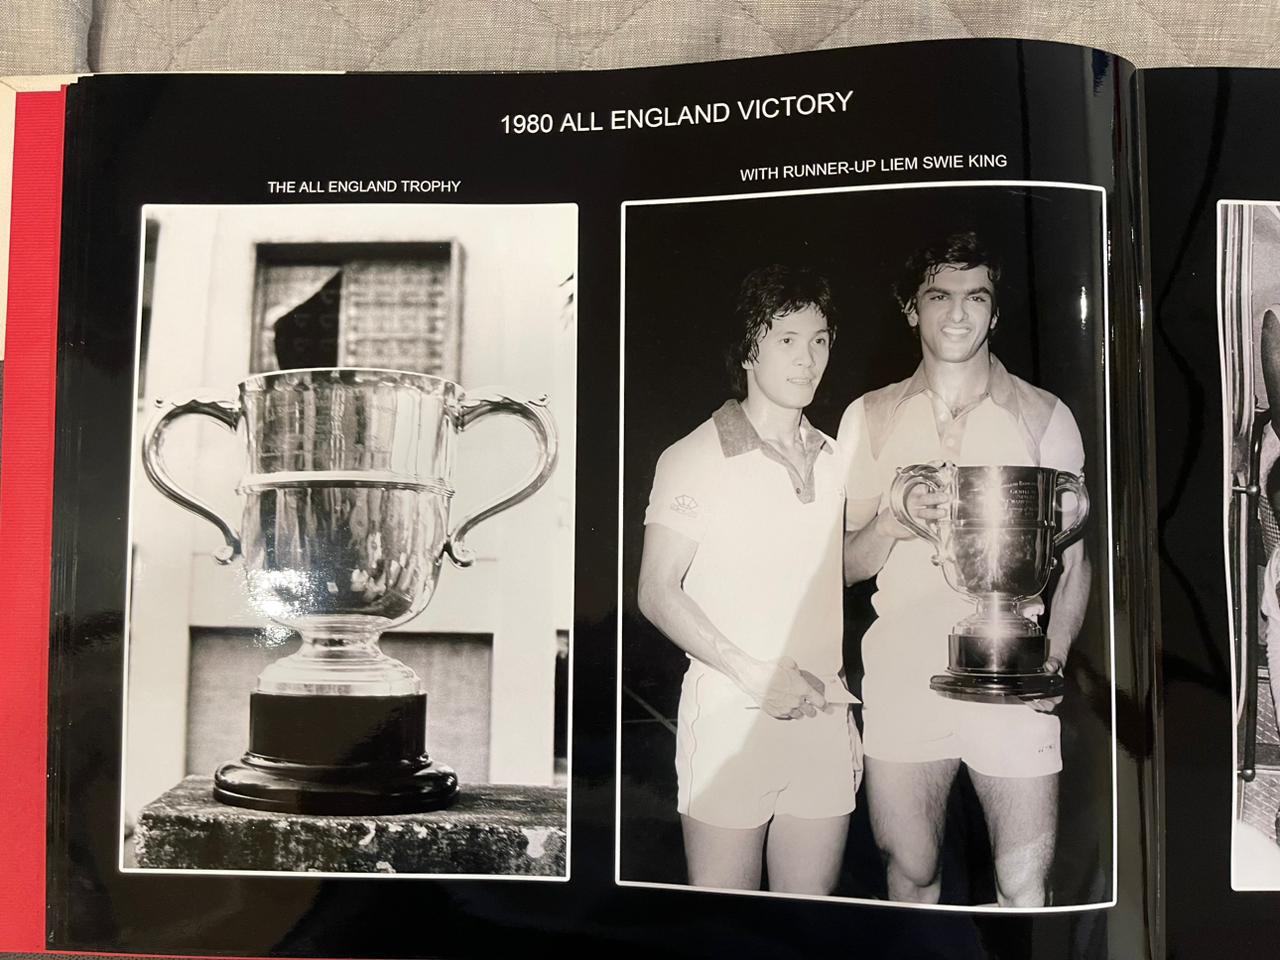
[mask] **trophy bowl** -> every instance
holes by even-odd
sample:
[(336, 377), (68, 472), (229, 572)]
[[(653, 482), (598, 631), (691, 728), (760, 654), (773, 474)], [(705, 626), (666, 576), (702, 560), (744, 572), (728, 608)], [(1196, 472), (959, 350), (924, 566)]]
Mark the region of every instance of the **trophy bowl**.
[[(214, 797), (223, 802), (257, 809), (330, 814), (384, 814), (434, 809), (451, 803), (458, 791), (457, 776), (426, 753), (426, 693), (414, 670), (378, 649), (380, 634), (419, 615), (432, 600), (445, 554), (459, 567), (473, 563), (464, 538), (476, 524), (526, 499), (546, 482), (556, 462), (556, 431), (543, 399), (521, 400), (501, 391), (468, 392), (452, 381), (417, 373), (353, 368), (327, 368), (259, 374), (240, 382), (236, 401), (201, 399), (159, 401), (163, 410), (145, 433), (142, 454), (147, 477), (166, 497), (217, 526), (226, 543), (215, 558), (223, 564), (241, 558), (249, 602), (258, 613), (301, 636), (299, 650), (267, 666), (250, 697), (250, 747), (240, 760), (223, 764), (215, 773)], [(173, 482), (161, 456), (166, 432), (176, 419), (192, 414), (207, 416), (245, 437), (247, 467), (238, 486), (245, 504), (239, 529)], [(538, 446), (534, 468), (514, 489), (450, 526), (454, 450), (459, 433), (486, 416), (514, 415), (531, 428)]]
[[(1012, 704), (1061, 694), (1063, 678), (1044, 670), (1049, 644), (1038, 624), (1021, 613), (1023, 604), (1044, 592), (1056, 563), (1056, 553), (1079, 533), (1089, 513), (1089, 498), (1082, 478), (1068, 472), (1029, 466), (957, 466), (951, 463), (933, 463), (900, 467), (890, 489), (890, 506), (898, 521), (934, 547), (933, 563), (940, 567), (948, 586), (976, 603), (974, 613), (955, 624), (948, 638), (948, 671), (931, 678), (932, 689), (951, 698)], [(921, 485), (947, 494), (944, 519), (923, 524), (908, 512), (906, 502), (911, 490)], [(1073, 495), (1077, 504), (1069, 522), (1062, 525), (1063, 494)]]

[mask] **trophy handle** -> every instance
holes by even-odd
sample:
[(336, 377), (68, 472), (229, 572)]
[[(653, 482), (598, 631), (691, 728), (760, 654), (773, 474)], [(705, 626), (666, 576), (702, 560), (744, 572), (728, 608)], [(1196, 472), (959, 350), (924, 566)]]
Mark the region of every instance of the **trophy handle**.
[(945, 468), (935, 464), (917, 464), (898, 468), (890, 489), (890, 507), (896, 519), (923, 540), (932, 544), (937, 550), (941, 545), (936, 531), (916, 520), (906, 508), (906, 500), (912, 489), (921, 484), (928, 486), (932, 492), (940, 491), (944, 486), (941, 474)]
[(147, 428), (142, 445), (142, 462), (147, 476), (159, 491), (178, 505), (206, 519), (219, 529), (225, 540), (225, 546), (215, 551), (214, 558), (220, 564), (228, 564), (241, 554), (241, 540), (232, 525), (220, 516), (206, 503), (182, 490), (169, 474), (162, 457), (162, 450), (166, 431), (177, 418), (190, 414), (200, 414), (212, 418), (234, 433), (240, 416), (239, 403), (222, 400), (203, 400), (194, 398), (181, 402), (158, 400), (157, 407), (168, 407)]
[(1056, 475), (1054, 497), (1056, 503), (1062, 493), (1066, 491), (1074, 493), (1077, 498), (1078, 507), (1071, 524), (1055, 535), (1053, 547), (1055, 552), (1065, 544), (1073, 539), (1088, 517), (1090, 506), (1089, 496), (1083, 478), (1072, 473), (1059, 471)]
[(465, 537), (473, 527), (492, 516), (525, 500), (543, 486), (555, 467), (558, 455), (558, 436), (554, 421), (546, 407), (546, 396), (526, 401), (514, 397), (501, 390), (493, 389), (486, 391), (468, 392), (461, 401), (460, 430), (465, 430), (476, 422), (491, 415), (506, 414), (516, 416), (526, 424), (534, 435), (538, 448), (538, 458), (531, 472), (513, 489), (459, 521), (447, 539), (445, 549), (456, 566), (469, 567), (475, 560), (474, 553), (465, 545)]

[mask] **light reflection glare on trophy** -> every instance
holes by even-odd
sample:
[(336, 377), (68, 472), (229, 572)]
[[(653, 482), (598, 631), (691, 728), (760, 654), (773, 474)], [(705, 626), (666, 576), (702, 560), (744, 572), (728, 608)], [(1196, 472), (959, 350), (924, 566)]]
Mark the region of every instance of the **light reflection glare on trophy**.
[[(150, 481), (172, 501), (215, 524), (226, 542), (215, 558), (225, 564), (242, 555), (248, 603), (260, 614), (301, 636), (299, 650), (267, 666), (250, 697), (250, 748), (240, 761), (225, 764), (216, 771), (214, 795), (223, 802), (260, 809), (318, 813), (387, 813), (429, 809), (449, 804), (458, 792), (454, 771), (432, 760), (425, 751), (426, 695), (414, 670), (378, 649), (380, 634), (419, 615), (432, 600), (445, 554), (463, 568), (474, 560), (464, 541), (473, 526), (527, 498), (547, 482), (558, 455), (555, 427), (543, 399), (521, 400), (501, 391), (467, 392), (449, 380), (409, 372), (352, 368), (326, 368), (261, 374), (241, 382), (237, 401), (195, 399), (168, 402), (143, 439), (143, 463)], [(169, 475), (161, 458), (165, 432), (177, 417), (202, 414), (245, 436), (248, 466), (238, 488), (245, 502), (239, 531), (206, 504), (182, 490)], [(455, 444), (460, 433), (481, 418), (499, 414), (513, 415), (530, 427), (538, 446), (534, 469), (512, 490), (450, 526)]]
[[(976, 611), (955, 624), (949, 636), (948, 672), (932, 677), (931, 688), (948, 697), (986, 702), (1015, 703), (1059, 695), (1062, 691), (1062, 677), (1044, 671), (1049, 645), (1039, 625), (1021, 613), (1023, 604), (1044, 592), (1057, 561), (1055, 554), (1078, 534), (1089, 514), (1089, 497), (1082, 478), (1064, 471), (1028, 466), (961, 466), (942, 462), (899, 467), (890, 490), (890, 506), (897, 520), (935, 548), (933, 560), (952, 589), (976, 602)], [(947, 494), (944, 519), (920, 523), (906, 507), (909, 495), (916, 486)], [(1065, 494), (1075, 498), (1069, 521), (1061, 525), (1058, 518), (1067, 515)]]

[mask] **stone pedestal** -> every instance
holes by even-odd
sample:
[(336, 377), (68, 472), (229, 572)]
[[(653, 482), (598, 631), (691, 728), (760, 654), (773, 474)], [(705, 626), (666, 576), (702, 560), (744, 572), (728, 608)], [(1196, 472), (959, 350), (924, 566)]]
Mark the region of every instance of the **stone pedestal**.
[(137, 864), (143, 868), (293, 872), (564, 876), (566, 871), (566, 796), (561, 788), (502, 785), (465, 785), (454, 806), (428, 813), (376, 816), (309, 816), (264, 812), (228, 806), (213, 800), (210, 777), (191, 776), (145, 807), (139, 816), (134, 839)]

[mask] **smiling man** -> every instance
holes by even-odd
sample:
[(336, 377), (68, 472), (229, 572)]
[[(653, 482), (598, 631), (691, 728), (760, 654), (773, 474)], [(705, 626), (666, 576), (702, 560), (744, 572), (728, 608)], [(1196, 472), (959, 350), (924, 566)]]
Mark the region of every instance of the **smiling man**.
[(668, 448), (658, 461), (646, 516), (638, 595), (640, 611), (690, 658), (680, 697), (676, 747), (678, 798), (690, 884), (714, 888), (759, 889), (767, 837), (768, 886), (772, 891), (830, 894), (838, 876), (861, 767), (859, 740), (847, 708), (852, 699), (841, 681), (843, 474), (833, 443), (802, 416), (825, 372), (835, 329), (828, 281), (808, 270), (774, 265), (750, 273), (742, 284), (735, 315), (735, 335), (725, 354), (736, 396), (689, 434)]
[[(973, 611), (970, 601), (950, 588), (932, 558), (934, 548), (897, 521), (888, 506), (888, 491), (898, 466), (936, 461), (967, 465), (1030, 465), (1083, 473), (1085, 451), (1072, 412), (1056, 397), (1010, 374), (990, 350), (990, 337), (999, 319), (999, 264), (974, 233), (959, 233), (921, 250), (910, 258), (895, 292), (911, 329), (919, 336), (922, 361), (910, 378), (864, 395), (847, 409), (839, 429), (839, 443), (849, 454), (844, 571), (848, 583), (878, 577), (873, 602), (877, 617), (863, 638), (867, 802), (876, 839), (886, 864), (890, 900), (934, 903), (941, 893), (939, 856), (948, 794), (961, 763), (966, 764), (991, 834), (998, 900), (1003, 906), (1044, 906), (1049, 900), (1047, 881), (1056, 838), (1060, 732), (1054, 700), (1021, 705), (978, 703), (945, 698), (930, 690), (930, 677), (948, 666), (948, 636), (953, 624)], [(1051, 606), (1047, 671), (1060, 673), (1083, 620), (1089, 592), (1090, 566), (1082, 541), (1066, 547)], [(906, 506), (922, 524), (942, 519), (945, 495), (918, 488)], [(1045, 608), (1038, 600), (1022, 610), (1035, 617)]]

